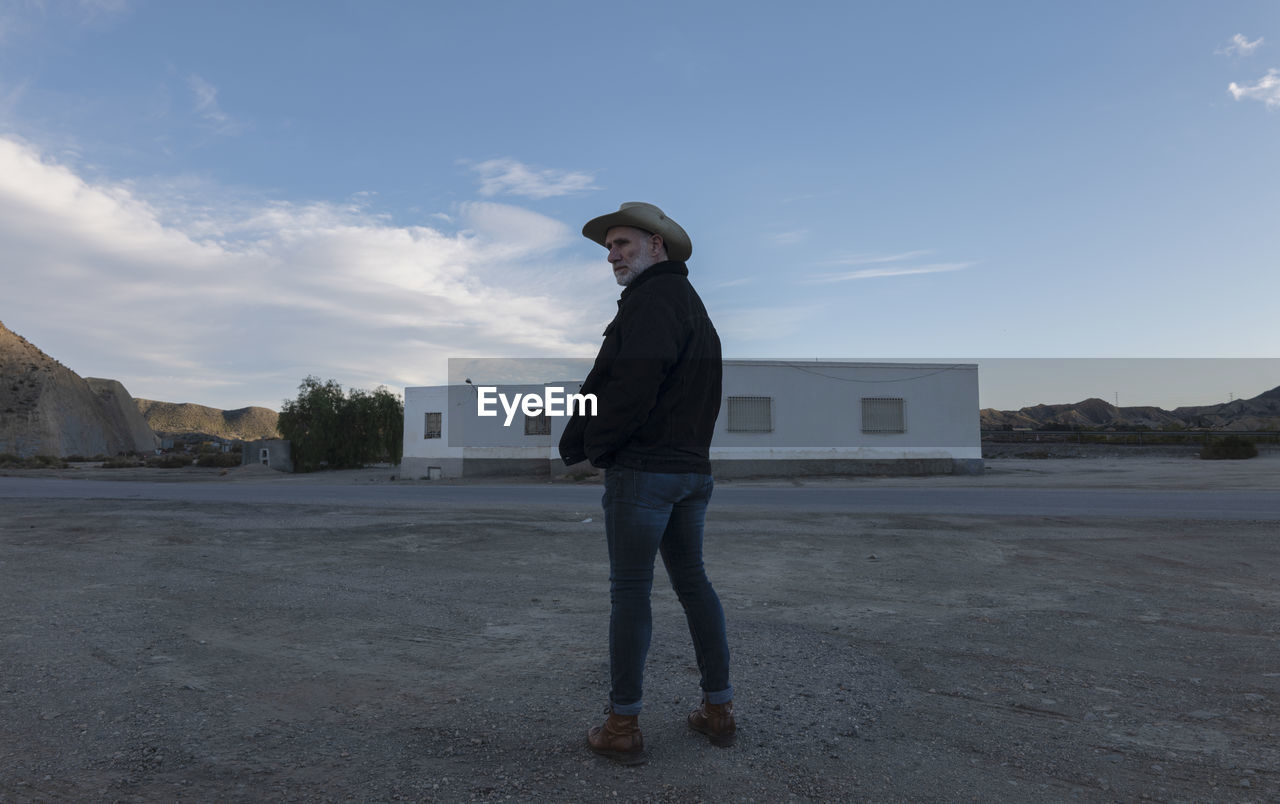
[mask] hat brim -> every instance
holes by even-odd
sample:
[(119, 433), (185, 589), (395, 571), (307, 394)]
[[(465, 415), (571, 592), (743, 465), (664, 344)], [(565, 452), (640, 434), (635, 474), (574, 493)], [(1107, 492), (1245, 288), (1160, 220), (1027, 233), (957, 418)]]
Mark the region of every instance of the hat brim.
[(642, 207), (624, 207), (623, 209), (592, 219), (583, 226), (582, 233), (585, 237), (602, 246), (606, 245), (608, 231), (612, 228), (620, 226), (633, 227), (662, 236), (669, 260), (686, 261), (691, 257), (692, 245), (689, 236), (677, 223), (654, 208), (646, 209)]

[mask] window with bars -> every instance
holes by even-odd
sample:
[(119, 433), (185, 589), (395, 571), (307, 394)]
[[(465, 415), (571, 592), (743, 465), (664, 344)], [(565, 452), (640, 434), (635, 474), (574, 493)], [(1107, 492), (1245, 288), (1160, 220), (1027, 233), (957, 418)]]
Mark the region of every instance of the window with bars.
[(771, 404), (771, 397), (751, 396), (729, 396), (728, 401), (728, 432), (761, 433), (773, 431)]
[(901, 398), (872, 398), (861, 398), (862, 414), (861, 432), (866, 433), (905, 433), (905, 400)]
[(438, 438), (442, 438), (442, 412), (426, 412), (424, 426), (424, 439)]
[(550, 435), (551, 431), (551, 425), (550, 418), (545, 412), (537, 415), (531, 416), (526, 414), (524, 422), (524, 431), (525, 435)]

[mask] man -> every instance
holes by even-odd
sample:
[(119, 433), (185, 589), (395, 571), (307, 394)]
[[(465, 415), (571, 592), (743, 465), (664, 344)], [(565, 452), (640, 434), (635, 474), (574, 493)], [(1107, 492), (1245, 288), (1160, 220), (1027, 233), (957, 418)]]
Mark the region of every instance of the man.
[(616, 281), (623, 287), (615, 319), (606, 327), (603, 344), (580, 393), (597, 395), (597, 415), (572, 417), (559, 444), (566, 465), (585, 460), (605, 469), (604, 515), (610, 563), (611, 606), (609, 636), (611, 683), (607, 721), (587, 733), (592, 751), (629, 765), (645, 761), (638, 716), (642, 708), (643, 671), (651, 634), (650, 598), (656, 554), (660, 554), (685, 613), (701, 675), (702, 704), (688, 716), (688, 725), (721, 747), (732, 744), (736, 732), (723, 609), (703, 569), (702, 542), (705, 512), (713, 487), (708, 451), (720, 405), (722, 368), (720, 340), (703, 304), (687, 278), (692, 245), (685, 231), (653, 204), (624, 202), (618, 211), (590, 220), (582, 234), (606, 248)]

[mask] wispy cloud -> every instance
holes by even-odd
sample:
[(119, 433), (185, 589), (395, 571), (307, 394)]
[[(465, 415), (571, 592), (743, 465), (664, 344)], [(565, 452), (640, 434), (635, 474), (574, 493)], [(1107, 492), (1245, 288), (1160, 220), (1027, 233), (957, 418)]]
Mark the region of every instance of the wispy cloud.
[(862, 269), (855, 271), (811, 276), (806, 282), (812, 284), (823, 284), (888, 277), (950, 272), (962, 270), (972, 266), (974, 262), (955, 262), (951, 263), (934, 263), (919, 265)]
[[(24, 81), (15, 85), (10, 86), (0, 83), (0, 121), (5, 120), (11, 116), (26, 92), (29, 85), (29, 81)], [(0, 32), (0, 39), (4, 38), (2, 32)]]
[(1258, 100), (1263, 103), (1269, 108), (1280, 108), (1280, 73), (1273, 67), (1262, 77), (1252, 84), (1240, 85), (1234, 82), (1229, 83), (1228, 90), (1235, 100), (1248, 99)]
[(1236, 57), (1246, 57), (1250, 55), (1264, 43), (1262, 37), (1250, 42), (1243, 34), (1238, 33), (1233, 36), (1230, 44), (1217, 51), (1218, 54)]
[(195, 105), (194, 110), (205, 122), (213, 126), (219, 133), (228, 134), (237, 132), (241, 126), (222, 110), (218, 102), (218, 88), (198, 75), (192, 73), (187, 80), (187, 84), (193, 95)]
[(930, 250), (917, 250), (889, 255), (867, 255), (861, 254), (844, 256), (818, 262), (819, 265), (838, 266), (872, 265), (906, 261), (915, 259), (932, 254)]
[(807, 229), (797, 229), (773, 233), (767, 236), (770, 241), (776, 245), (783, 246), (795, 245), (806, 241), (810, 236), (810, 231)]
[(590, 191), (597, 189), (592, 175), (585, 172), (534, 168), (509, 157), (484, 161), (473, 166), (473, 170), (480, 175), (480, 186), (479, 191), (482, 196), (511, 195), (540, 199)]
[(801, 281), (807, 284), (825, 284), (888, 277), (927, 274), (963, 270), (976, 263), (970, 262), (917, 262), (922, 258), (933, 254), (931, 250), (913, 250), (905, 252), (884, 255), (866, 254), (846, 255), (818, 262), (818, 266), (840, 267), (873, 266), (850, 271), (840, 271), (814, 274)]
[[(250, 404), (278, 406), (308, 373), (363, 387), (442, 383), (446, 357), (470, 355), (592, 355), (616, 288), (596, 262), (565, 260), (561, 250), (578, 242), (568, 225), (526, 209), (494, 202), (469, 202), (451, 210), (451, 225), (398, 226), (356, 203), (212, 202), (195, 210), (180, 198), (141, 196), (130, 186), (90, 181), (28, 145), (0, 136), (0, 283), (5, 289), (4, 323), (82, 374), (119, 378), (135, 396), (235, 408)], [(552, 290), (545, 279), (553, 267), (560, 280)]]

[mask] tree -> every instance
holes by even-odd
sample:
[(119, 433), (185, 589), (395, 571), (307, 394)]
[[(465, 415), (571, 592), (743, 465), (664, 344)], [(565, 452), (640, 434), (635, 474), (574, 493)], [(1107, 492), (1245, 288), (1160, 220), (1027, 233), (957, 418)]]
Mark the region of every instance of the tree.
[(382, 385), (371, 392), (352, 388), (344, 395), (341, 386), (334, 380), (321, 381), (318, 377), (309, 376), (300, 383), (298, 398), (284, 401), (277, 425), (282, 435), (290, 441), (295, 471), (307, 472), (322, 468), (356, 468), (379, 461), (399, 462), (402, 455), (403, 429), (403, 401)]

